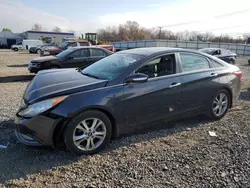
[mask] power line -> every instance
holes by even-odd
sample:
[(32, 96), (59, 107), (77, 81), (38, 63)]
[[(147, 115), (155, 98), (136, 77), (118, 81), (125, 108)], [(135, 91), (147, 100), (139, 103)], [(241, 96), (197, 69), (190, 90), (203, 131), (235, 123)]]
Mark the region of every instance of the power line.
[[(218, 19), (227, 17), (237, 14), (239, 14), (250, 11), (250, 9), (243, 9), (245, 10), (233, 11), (235, 12), (230, 12), (223, 14), (215, 16), (211, 17), (213, 18), (217, 18)], [(187, 25), (198, 23), (201, 23), (205, 21), (203, 20), (195, 20), (197, 21), (183, 22), (175, 24), (168, 25), (155, 27), (153, 28), (157, 28), (162, 27), (162, 28), (167, 27), (174, 27), (178, 26)]]

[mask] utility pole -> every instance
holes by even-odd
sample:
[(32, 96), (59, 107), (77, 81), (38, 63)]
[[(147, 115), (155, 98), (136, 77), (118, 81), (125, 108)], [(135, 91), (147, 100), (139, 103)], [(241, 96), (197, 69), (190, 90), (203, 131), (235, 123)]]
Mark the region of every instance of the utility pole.
[(162, 27), (158, 27), (159, 29), (159, 34), (158, 38), (161, 39), (161, 33)]

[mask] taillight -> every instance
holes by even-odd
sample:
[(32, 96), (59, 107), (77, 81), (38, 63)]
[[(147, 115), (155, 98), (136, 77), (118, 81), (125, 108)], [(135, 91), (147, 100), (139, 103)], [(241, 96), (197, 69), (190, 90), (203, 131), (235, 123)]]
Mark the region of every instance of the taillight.
[(242, 75), (242, 72), (241, 71), (237, 71), (232, 73), (234, 74), (234, 75), (241, 79)]

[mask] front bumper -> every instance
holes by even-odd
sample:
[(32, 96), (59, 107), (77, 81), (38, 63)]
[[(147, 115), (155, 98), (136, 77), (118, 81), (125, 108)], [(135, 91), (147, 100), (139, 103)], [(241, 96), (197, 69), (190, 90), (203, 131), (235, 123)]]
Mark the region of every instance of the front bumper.
[(28, 69), (30, 73), (36, 73), (41, 70), (41, 69), (40, 65), (35, 65), (31, 63), (28, 64)]
[(27, 145), (31, 145), (36, 146), (41, 145), (46, 146), (50, 146), (54, 147), (55, 146), (53, 140), (53, 133), (56, 126), (60, 123), (61, 119), (55, 119), (41, 115), (39, 115), (32, 118), (26, 119), (28, 118), (23, 118), (16, 116), (15, 120), (16, 128), (16, 135), (19, 140), (20, 141), (24, 144)]

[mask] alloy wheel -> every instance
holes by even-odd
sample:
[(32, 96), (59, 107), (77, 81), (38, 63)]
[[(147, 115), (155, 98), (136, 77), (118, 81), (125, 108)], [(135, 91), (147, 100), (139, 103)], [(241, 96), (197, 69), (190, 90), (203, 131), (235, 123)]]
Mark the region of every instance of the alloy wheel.
[(107, 133), (105, 124), (100, 119), (96, 118), (87, 118), (79, 123), (74, 130), (73, 135), (73, 141), (76, 147), (81, 150), (86, 151), (91, 151), (99, 147), (103, 142), (105, 138)]
[(228, 96), (224, 93), (219, 93), (215, 98), (212, 105), (212, 110), (215, 116), (219, 117), (221, 116), (227, 111), (228, 107)]

